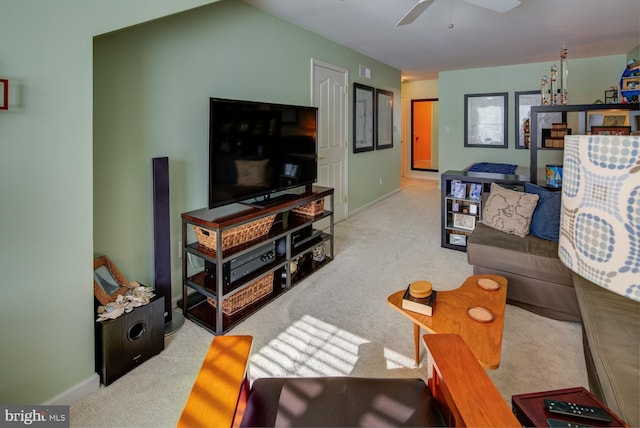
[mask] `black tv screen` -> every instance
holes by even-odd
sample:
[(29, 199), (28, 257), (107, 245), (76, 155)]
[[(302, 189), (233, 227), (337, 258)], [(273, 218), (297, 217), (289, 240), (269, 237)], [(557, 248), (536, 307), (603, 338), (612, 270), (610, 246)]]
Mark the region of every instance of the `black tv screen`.
[(314, 183), (317, 179), (317, 108), (313, 107), (211, 98), (210, 105), (209, 178), (209, 209), (230, 203), (259, 198), (292, 188)]

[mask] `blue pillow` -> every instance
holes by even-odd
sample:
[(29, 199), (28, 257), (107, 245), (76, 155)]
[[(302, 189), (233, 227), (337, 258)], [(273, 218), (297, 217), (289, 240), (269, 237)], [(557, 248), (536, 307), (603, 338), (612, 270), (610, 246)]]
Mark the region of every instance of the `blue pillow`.
[(525, 193), (538, 194), (539, 198), (536, 208), (533, 213), (530, 229), (530, 234), (548, 240), (555, 242), (559, 241), (560, 220), (561, 200), (561, 191), (550, 191), (531, 183), (525, 183)]

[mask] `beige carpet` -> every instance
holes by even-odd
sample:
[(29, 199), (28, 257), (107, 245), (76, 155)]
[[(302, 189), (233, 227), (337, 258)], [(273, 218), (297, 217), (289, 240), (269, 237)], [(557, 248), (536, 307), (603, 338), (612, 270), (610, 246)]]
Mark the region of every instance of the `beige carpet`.
[[(413, 365), (412, 323), (387, 306), (386, 296), (417, 279), (429, 279), (440, 290), (456, 288), (473, 271), (466, 261), (466, 253), (440, 248), (440, 194), (437, 181), (421, 180), (404, 180), (401, 191), (336, 225), (336, 255), (335, 260), (237, 326), (230, 334), (253, 334), (254, 343), (250, 369), (250, 377), (340, 375), (391, 377), (402, 376), (423, 377), (424, 369)], [(174, 427), (213, 335), (188, 321), (182, 329), (166, 339), (166, 350), (117, 381), (71, 406), (71, 425), (79, 427)], [(501, 367), (488, 373), (506, 400), (514, 394), (587, 385), (579, 324), (549, 320), (508, 304), (506, 312)]]

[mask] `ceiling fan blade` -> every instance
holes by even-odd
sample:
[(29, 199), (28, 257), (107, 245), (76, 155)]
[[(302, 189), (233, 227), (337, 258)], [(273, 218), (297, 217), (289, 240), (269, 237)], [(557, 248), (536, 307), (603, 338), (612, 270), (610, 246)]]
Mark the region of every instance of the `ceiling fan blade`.
[(411, 23), (421, 14), (432, 4), (434, 0), (419, 0), (413, 7), (395, 26), (401, 26), (406, 25)]
[(521, 1), (519, 0), (462, 0), (471, 4), (492, 10), (496, 12), (503, 13), (508, 11), (520, 5)]

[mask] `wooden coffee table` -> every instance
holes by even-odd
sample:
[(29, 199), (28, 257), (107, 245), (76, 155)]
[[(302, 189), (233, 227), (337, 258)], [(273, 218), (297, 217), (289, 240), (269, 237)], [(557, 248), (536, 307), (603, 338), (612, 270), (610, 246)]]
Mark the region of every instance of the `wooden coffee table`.
[[(398, 291), (388, 297), (388, 303), (414, 323), (414, 345), (416, 366), (420, 363), (420, 327), (431, 333), (452, 333), (459, 334), (467, 344), (482, 366), (487, 369), (498, 369), (500, 362), (501, 350), (507, 289), (507, 279), (501, 276), (488, 274), (470, 276), (458, 289), (446, 291), (437, 291), (437, 294), (432, 316), (427, 316), (407, 310), (402, 309), (402, 298), (406, 290)], [(493, 312), (494, 319), (488, 322), (476, 321), (469, 316), (468, 309), (473, 307), (481, 307)], [(489, 291), (477, 286), (479, 278), (489, 278), (501, 285), (498, 290)]]

